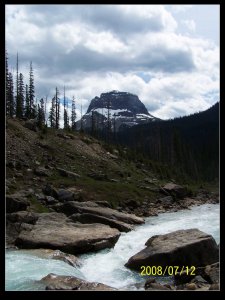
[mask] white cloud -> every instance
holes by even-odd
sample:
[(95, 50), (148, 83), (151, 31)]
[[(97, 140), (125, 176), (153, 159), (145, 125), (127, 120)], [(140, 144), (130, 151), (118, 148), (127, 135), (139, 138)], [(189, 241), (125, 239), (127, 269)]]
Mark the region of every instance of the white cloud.
[(189, 30), (193, 32), (195, 32), (196, 28), (196, 24), (194, 20), (183, 20), (182, 22), (188, 29)]
[(184, 12), (189, 9), (193, 7), (193, 5), (187, 5), (182, 4), (178, 5), (171, 5), (171, 8), (174, 13), (179, 13)]
[(82, 40), (82, 34), (80, 26), (79, 25), (73, 22), (72, 23), (68, 23), (58, 24), (52, 27), (51, 30), (51, 34), (56, 43), (57, 43), (63, 48), (64, 48), (66, 53), (68, 53), (72, 50), (73, 50), (75, 46), (79, 44)]
[(104, 52), (111, 53), (115, 53), (126, 52), (127, 48), (124, 43), (123, 43), (110, 32), (106, 32), (102, 31), (104, 32), (88, 32), (86, 41), (84, 42), (84, 46), (90, 49), (100, 53), (106, 53)]

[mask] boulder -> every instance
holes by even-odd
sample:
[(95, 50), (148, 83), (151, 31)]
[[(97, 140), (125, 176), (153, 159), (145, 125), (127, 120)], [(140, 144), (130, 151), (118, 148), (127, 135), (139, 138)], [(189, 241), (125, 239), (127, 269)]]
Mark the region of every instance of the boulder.
[(47, 184), (43, 187), (42, 191), (45, 195), (54, 197), (54, 198), (58, 199), (58, 190), (49, 184)]
[(32, 212), (24, 211), (19, 211), (17, 212), (11, 213), (6, 215), (7, 221), (9, 221), (15, 223), (24, 223), (35, 224), (38, 219), (38, 215)]
[(191, 281), (191, 283), (195, 283), (198, 287), (201, 287), (201, 285), (204, 285), (209, 283), (201, 276), (199, 275), (195, 276)]
[(53, 197), (56, 199), (57, 199), (62, 202), (67, 201), (73, 201), (77, 200), (78, 201), (82, 201), (82, 199), (81, 190), (77, 190), (76, 188), (60, 189), (59, 190), (55, 188), (48, 184), (42, 189), (42, 190), (45, 195)]
[(85, 200), (83, 200), (82, 189), (78, 189), (77, 187), (71, 187), (66, 189), (68, 190), (66, 191), (69, 191), (73, 193), (74, 202), (75, 201), (79, 201), (81, 202)]
[(41, 280), (42, 283), (46, 284), (46, 290), (82, 290), (103, 291), (110, 291), (117, 290), (113, 288), (104, 284), (95, 282), (89, 282), (79, 278), (71, 276), (66, 276), (58, 275), (51, 273), (49, 274), (43, 278)]
[(69, 171), (58, 167), (56, 168), (61, 176), (74, 178), (77, 179), (75, 178), (79, 178), (82, 177), (78, 174), (74, 172)]
[(150, 277), (150, 278), (147, 279), (144, 286), (146, 290), (148, 288), (150, 284), (155, 283), (156, 283), (156, 282), (155, 278)]
[(180, 199), (184, 198), (187, 194), (187, 188), (173, 183), (168, 183), (163, 187), (163, 191), (164, 190), (172, 196), (172, 197)]
[(140, 205), (140, 203), (134, 199), (130, 199), (126, 201), (125, 202), (125, 206), (133, 208), (138, 208)]
[(44, 199), (46, 203), (46, 204), (51, 205), (58, 203), (58, 199), (57, 201), (54, 197), (50, 196), (46, 196)]
[(77, 257), (71, 254), (68, 254), (63, 252), (59, 250), (55, 250), (52, 254), (51, 258), (56, 260), (60, 260), (63, 261), (68, 264), (74, 267), (78, 267), (81, 266), (81, 263)]
[(90, 223), (90, 224), (94, 223), (98, 223), (108, 225), (113, 228), (115, 228), (122, 232), (128, 232), (132, 230), (133, 228), (132, 226), (120, 221), (115, 220), (101, 216), (87, 213), (82, 213), (84, 214), (75, 214), (69, 217), (74, 221), (77, 221), (81, 223), (86, 223), (86, 224)]
[(24, 125), (24, 127), (25, 127), (31, 130), (36, 132), (38, 131), (37, 120), (35, 119), (31, 119), (27, 121), (26, 121)]
[(35, 169), (34, 170), (34, 174), (40, 176), (46, 176), (46, 177), (50, 176), (50, 174), (48, 170), (43, 167), (39, 167)]
[(98, 200), (100, 201), (95, 201), (96, 205), (97, 203), (98, 205), (103, 207), (107, 207), (111, 208), (111, 206), (109, 202), (105, 201), (104, 201)]
[(11, 195), (6, 195), (6, 212), (8, 213), (12, 213), (18, 211), (23, 211), (27, 209), (27, 208), (30, 204), (27, 200), (27, 199), (18, 194), (13, 194)]
[(96, 180), (103, 181), (108, 181), (108, 177), (107, 174), (101, 173), (103, 172), (97, 172), (99, 173), (95, 172), (90, 172), (92, 173), (88, 173), (87, 175), (92, 178)]
[(74, 201), (74, 193), (70, 191), (64, 189), (60, 189), (58, 192), (58, 196), (57, 199), (62, 202), (70, 201)]
[(34, 224), (30, 230), (22, 230), (14, 243), (20, 248), (29, 249), (41, 248), (58, 249), (64, 252), (72, 254), (85, 253), (89, 251), (96, 251), (101, 249), (113, 247), (117, 241), (120, 235), (119, 231), (106, 225), (98, 224), (76, 224), (67, 219), (67, 217), (63, 214), (52, 212), (54, 213), (45, 213), (39, 214), (39, 218), (35, 225)]
[(186, 290), (196, 290), (197, 289), (197, 285), (194, 283), (187, 283), (185, 287), (188, 289)]
[(220, 290), (220, 287), (218, 283), (213, 283), (215, 284), (211, 284), (209, 288), (209, 290)]
[(77, 257), (73, 255), (65, 253), (59, 250), (45, 249), (31, 249), (27, 250), (23, 250), (23, 252), (37, 256), (41, 258), (50, 259), (60, 260), (74, 267), (78, 267), (81, 266), (81, 263)]
[(15, 246), (15, 241), (17, 238), (19, 234), (23, 229), (24, 233), (26, 230), (32, 230), (30, 229), (34, 226), (33, 225), (29, 223), (13, 222), (10, 221), (6, 219), (6, 245), (9, 246)]
[(218, 261), (219, 255), (218, 247), (215, 240), (212, 236), (197, 229), (188, 229), (186, 230), (180, 230), (163, 235), (157, 235), (150, 238), (145, 244), (147, 247), (136, 254), (129, 259), (125, 266), (131, 269), (139, 270), (140, 272), (140, 267), (150, 265), (161, 266), (164, 268), (167, 266), (180, 266), (181, 270), (183, 266), (196, 266), (194, 267), (204, 266), (211, 264)]
[(163, 285), (157, 282), (156, 282), (155, 278), (150, 278), (148, 279), (147, 279), (144, 286), (145, 290), (171, 290), (171, 287), (168, 285)]
[(168, 196), (158, 199), (159, 203), (164, 204), (170, 204), (174, 203), (174, 201), (172, 197), (171, 196)]
[(129, 224), (142, 224), (144, 223), (144, 219), (136, 216), (133, 214), (129, 214), (123, 213), (113, 209), (105, 207), (99, 207), (95, 202), (96, 206), (97, 207), (86, 206), (88, 205), (84, 203), (86, 202), (81, 202), (69, 201), (65, 203), (64, 203), (62, 207), (60, 207), (60, 210), (64, 213), (69, 216), (75, 213), (82, 213), (80, 214), (87, 213), (97, 215), (107, 218), (116, 220)]
[(219, 262), (217, 262), (217, 263), (209, 265), (206, 266), (204, 270), (204, 274), (203, 275), (204, 277), (209, 283), (214, 284), (219, 283)]
[(147, 288), (144, 289), (149, 290), (171, 290), (170, 288), (166, 286), (159, 283), (150, 283)]

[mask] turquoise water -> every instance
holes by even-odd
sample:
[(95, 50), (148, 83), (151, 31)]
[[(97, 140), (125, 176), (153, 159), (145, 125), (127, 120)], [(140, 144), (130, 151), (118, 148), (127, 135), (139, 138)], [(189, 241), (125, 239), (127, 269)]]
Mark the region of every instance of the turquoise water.
[(54, 273), (60, 275), (72, 275), (90, 281), (101, 282), (116, 288), (135, 289), (134, 287), (127, 287), (133, 285), (146, 279), (137, 273), (127, 269), (124, 265), (130, 257), (145, 247), (144, 244), (151, 236), (158, 234), (165, 234), (180, 229), (197, 228), (212, 235), (218, 243), (220, 240), (220, 208), (219, 204), (204, 204), (206, 205), (196, 206), (189, 210), (183, 210), (171, 213), (164, 213), (157, 216), (146, 218), (146, 223), (137, 227), (132, 231), (128, 233), (122, 233), (117, 243), (113, 249), (106, 249), (96, 253), (86, 254), (80, 256), (82, 263), (81, 268), (75, 268), (61, 261), (41, 258), (22, 250), (6, 251), (6, 290), (43, 290), (44, 286), (38, 281), (49, 273)]

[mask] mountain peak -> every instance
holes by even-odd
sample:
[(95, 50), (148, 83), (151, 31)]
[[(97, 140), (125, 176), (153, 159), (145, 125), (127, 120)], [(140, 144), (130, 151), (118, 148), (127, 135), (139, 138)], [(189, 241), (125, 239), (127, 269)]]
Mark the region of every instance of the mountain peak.
[(125, 127), (130, 127), (141, 123), (145, 123), (157, 120), (158, 119), (150, 114), (144, 104), (140, 100), (137, 95), (132, 94), (128, 92), (123, 92), (116, 90), (111, 90), (113, 91), (102, 93), (101, 92), (100, 97), (97, 96), (92, 99), (90, 104), (86, 113), (82, 118), (84, 127), (90, 128), (92, 120), (91, 119), (94, 114), (98, 120), (100, 117), (102, 126), (103, 126), (104, 122), (107, 123), (108, 115), (110, 115), (110, 119), (113, 121), (115, 128), (113, 129), (117, 131)]
[(129, 116), (133, 115), (134, 116), (139, 113), (140, 114), (145, 114), (150, 116), (150, 115), (147, 110), (143, 103), (139, 100), (138, 96), (135, 95), (127, 92), (120, 92), (122, 91), (112, 90), (114, 91), (106, 92), (101, 94), (100, 97), (95, 97), (91, 102), (87, 111), (87, 113), (92, 112), (90, 111), (102, 108), (109, 108), (113, 110), (126, 110), (130, 112)]

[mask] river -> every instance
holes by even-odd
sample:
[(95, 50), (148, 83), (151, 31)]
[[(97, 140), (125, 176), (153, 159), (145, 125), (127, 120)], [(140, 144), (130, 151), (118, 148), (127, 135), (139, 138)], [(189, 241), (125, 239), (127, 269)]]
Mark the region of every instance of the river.
[(133, 284), (146, 280), (142, 277), (137, 273), (125, 268), (124, 265), (131, 256), (143, 249), (146, 241), (152, 236), (158, 234), (165, 234), (180, 229), (197, 228), (212, 235), (218, 244), (220, 240), (220, 208), (219, 204), (205, 204), (200, 206), (195, 206), (188, 210), (181, 210), (177, 212), (163, 213), (153, 217), (146, 218), (145, 224), (138, 226), (132, 231), (128, 233), (122, 233), (117, 243), (113, 249), (105, 249), (96, 253), (83, 254), (79, 256), (83, 265), (79, 268), (75, 268), (61, 261), (41, 258), (34, 255), (26, 253), (22, 250), (12, 250), (6, 252), (6, 290), (43, 290), (44, 286), (38, 281), (43, 277), (50, 273), (54, 273), (60, 275), (66, 275), (75, 276), (90, 281), (100, 282), (116, 288), (127, 290), (134, 290), (138, 288)]

